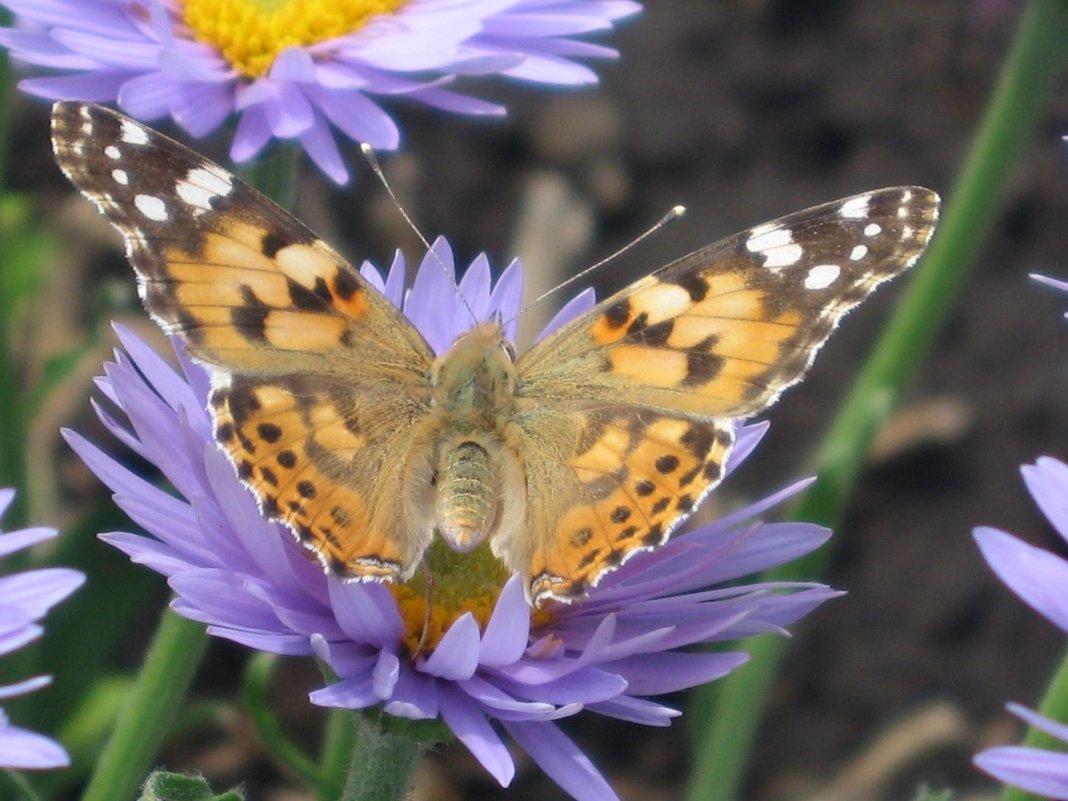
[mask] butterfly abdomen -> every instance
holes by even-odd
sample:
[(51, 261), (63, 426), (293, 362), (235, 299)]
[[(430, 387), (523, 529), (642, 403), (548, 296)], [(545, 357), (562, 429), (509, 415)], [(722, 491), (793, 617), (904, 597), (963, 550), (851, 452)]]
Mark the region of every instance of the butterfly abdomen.
[(439, 531), (454, 550), (466, 552), (481, 544), (495, 527), (500, 496), (491, 456), (485, 448), (473, 441), (465, 441), (443, 452), (437, 474), (436, 520)]

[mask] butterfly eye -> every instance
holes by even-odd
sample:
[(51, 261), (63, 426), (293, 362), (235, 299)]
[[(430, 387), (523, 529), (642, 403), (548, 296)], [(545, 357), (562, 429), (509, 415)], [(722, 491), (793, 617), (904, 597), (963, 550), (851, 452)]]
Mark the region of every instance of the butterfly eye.
[(500, 344), (502, 349), (508, 358), (510, 362), (515, 363), (517, 356), (515, 346), (510, 341), (502, 340)]

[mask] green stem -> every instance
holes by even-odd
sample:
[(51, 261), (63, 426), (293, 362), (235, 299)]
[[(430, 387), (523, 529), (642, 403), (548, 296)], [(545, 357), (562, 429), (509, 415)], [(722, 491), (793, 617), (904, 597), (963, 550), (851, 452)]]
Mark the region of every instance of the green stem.
[[(386, 725), (381, 712), (364, 712), (351, 716), (354, 735), (348, 772), (341, 796), (329, 796), (330, 801), (400, 801), (408, 796), (413, 772), (424, 747), (410, 732), (398, 731), (396, 725)], [(320, 791), (320, 798), (324, 801), (329, 799)]]
[[(1068, 721), (1068, 653), (1062, 661), (1047, 690), (1039, 710), (1042, 715), (1052, 720)], [(1045, 750), (1063, 752), (1067, 749), (1064, 742), (1038, 729), (1030, 728), (1023, 742), (1025, 746)], [(1001, 795), (1002, 801), (1040, 801), (1041, 797), (1018, 788), (1006, 787)]]
[[(1007, 180), (1030, 139), (1068, 60), (1068, 4), (1063, 0), (1032, 0), (1026, 9), (996, 87), (926, 258), (907, 288), (899, 307), (816, 453), (815, 466), (819, 479), (800, 500), (791, 517), (833, 525), (840, 517), (864, 461), (872, 434), (896, 403), (904, 385), (922, 359), (951, 306), (952, 297), (963, 282), (1002, 201)], [(739, 789), (765, 700), (785, 648), (784, 639), (764, 637), (747, 644), (751, 662), (715, 688), (704, 688), (695, 700), (701, 710), (716, 707), (712, 720), (701, 723), (695, 738), (695, 770), (689, 798), (695, 801), (722, 801), (739, 797)], [(833, 549), (828, 547), (771, 573), (771, 579), (795, 579), (822, 575)]]
[(342, 796), (350, 767), (354, 757), (354, 748), (357, 736), (354, 721), (354, 713), (340, 709), (331, 709), (323, 739), (320, 758), (319, 775), (317, 786), (319, 801), (335, 801)]
[(96, 766), (81, 801), (112, 801), (134, 797), (171, 725), (202, 656), (207, 640), (203, 624), (187, 620), (165, 610), (136, 682), (119, 717), (115, 728)]
[(21, 801), (42, 801), (41, 797), (35, 790), (28, 780), (20, 773), (16, 771), (5, 770), (0, 772), (0, 787), (6, 784), (11, 786), (17, 795), (13, 796)]
[(240, 167), (237, 172), (243, 179), (287, 210), (293, 210), (296, 199), (296, 190), (302, 151), (298, 145), (290, 141), (276, 141), (265, 157)]
[(314, 785), (319, 782), (320, 771), (317, 765), (291, 740), (285, 735), (284, 729), (272, 711), (267, 697), (270, 678), (280, 658), (275, 655), (261, 652), (251, 658), (246, 668), (242, 690), (244, 705), (260, 738), (269, 751), (308, 783)]

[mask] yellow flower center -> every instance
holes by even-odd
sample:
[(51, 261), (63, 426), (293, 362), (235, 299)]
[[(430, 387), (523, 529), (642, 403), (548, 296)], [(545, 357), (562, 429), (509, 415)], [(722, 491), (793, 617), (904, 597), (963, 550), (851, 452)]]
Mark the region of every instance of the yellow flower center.
[(266, 75), (277, 56), (287, 48), (311, 45), (352, 33), (364, 25), (374, 16), (394, 12), (405, 0), (185, 0), (183, 18), (196, 40), (215, 46), (238, 72), (250, 77)]
[[(464, 555), (450, 549), (441, 538), (436, 537), (424, 556), (424, 566), (404, 585), (388, 585), (397, 601), (405, 626), (404, 643), (410, 655), (426, 654), (434, 649), (450, 626), (466, 613), (471, 613), (481, 629), (485, 629), (501, 591), (510, 576), (502, 563), (491, 554), (487, 543)], [(551, 620), (551, 611), (531, 609), (532, 628), (543, 626)]]

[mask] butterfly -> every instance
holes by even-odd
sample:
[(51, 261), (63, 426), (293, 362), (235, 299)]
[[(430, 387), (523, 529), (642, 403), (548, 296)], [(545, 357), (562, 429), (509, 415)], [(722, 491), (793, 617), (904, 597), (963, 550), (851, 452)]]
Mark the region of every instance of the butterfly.
[(61, 169), (123, 235), (145, 307), (165, 331), (184, 338), (189, 353), (213, 372), (209, 402), (216, 439), (268, 518), (285, 523), (330, 573), (347, 580), (404, 581), (412, 575), (437, 532), (454, 550), (467, 551), (485, 542), (510, 570), (523, 575), (530, 603), (573, 602), (635, 554), (660, 546), (722, 479), (738, 421), (768, 409), (784, 389), (798, 382), (843, 315), (921, 256), (937, 222), (939, 198), (920, 186), (887, 188), (828, 203), (743, 231), (656, 270), (572, 320), (517, 358), (497, 319), (478, 324), (437, 355), (417, 329), (347, 262), (294, 217), (217, 165), (117, 112), (90, 103), (60, 102), (53, 107), (54, 152)]

